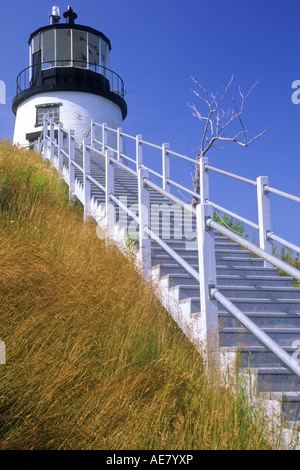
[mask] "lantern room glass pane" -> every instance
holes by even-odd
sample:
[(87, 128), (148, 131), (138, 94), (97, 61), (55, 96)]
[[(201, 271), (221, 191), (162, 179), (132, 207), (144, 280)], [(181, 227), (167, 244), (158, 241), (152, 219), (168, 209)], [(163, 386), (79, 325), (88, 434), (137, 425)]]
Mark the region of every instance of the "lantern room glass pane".
[(107, 67), (108, 63), (108, 57), (109, 49), (107, 43), (103, 40), (101, 40), (101, 64), (103, 67)]
[(43, 68), (46, 68), (53, 67), (55, 58), (54, 53), (54, 30), (49, 30), (51, 31), (46, 31), (42, 33), (42, 56)]
[(88, 34), (88, 38), (89, 64), (89, 68), (93, 70), (97, 71), (97, 67), (96, 67), (99, 63), (99, 37), (91, 33)]
[(101, 72), (108, 80), (109, 78), (109, 48), (107, 43), (103, 40), (101, 40)]
[(77, 30), (73, 30), (73, 56), (74, 66), (81, 67), (87, 67), (87, 33), (83, 31)]
[(66, 29), (59, 30), (59, 28), (56, 32), (56, 65), (59, 66), (70, 66), (71, 64), (71, 30), (69, 29), (64, 30)]
[(36, 52), (40, 49), (40, 34), (39, 34), (34, 37), (33, 36), (32, 43), (32, 54)]

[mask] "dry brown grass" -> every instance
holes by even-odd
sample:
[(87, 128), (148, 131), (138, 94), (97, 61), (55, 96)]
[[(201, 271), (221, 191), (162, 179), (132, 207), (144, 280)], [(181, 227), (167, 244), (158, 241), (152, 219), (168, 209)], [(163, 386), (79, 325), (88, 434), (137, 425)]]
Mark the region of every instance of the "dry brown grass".
[(211, 385), (206, 378), (201, 358), (154, 296), (152, 290), (144, 284), (132, 265), (114, 246), (108, 247), (96, 237), (95, 225), (83, 225), (81, 210), (69, 204), (65, 185), (58, 179), (56, 174), (33, 153), (18, 150), (3, 142), (0, 146), (0, 337), (6, 344), (8, 362), (0, 367), (0, 449), (198, 449), (267, 449), (261, 429), (253, 424), (250, 411), (245, 406), (243, 393), (234, 397), (229, 390)]

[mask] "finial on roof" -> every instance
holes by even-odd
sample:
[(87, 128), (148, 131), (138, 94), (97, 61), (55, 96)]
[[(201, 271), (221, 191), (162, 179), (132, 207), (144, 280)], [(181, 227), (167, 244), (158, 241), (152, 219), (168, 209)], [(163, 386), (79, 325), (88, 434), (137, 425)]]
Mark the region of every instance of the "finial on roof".
[(63, 15), (65, 19), (66, 17), (66, 23), (70, 24), (74, 24), (75, 20), (78, 16), (73, 10), (71, 6), (69, 4), (68, 9)]

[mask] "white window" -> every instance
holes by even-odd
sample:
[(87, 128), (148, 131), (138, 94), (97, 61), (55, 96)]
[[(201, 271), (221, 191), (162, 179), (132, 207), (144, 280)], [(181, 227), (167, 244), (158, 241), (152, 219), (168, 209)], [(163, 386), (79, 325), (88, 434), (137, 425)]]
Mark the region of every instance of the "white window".
[(44, 125), (43, 124), (44, 115), (48, 115), (48, 118), (53, 118), (54, 122), (58, 123), (60, 120), (60, 109), (61, 103), (56, 103), (52, 104), (48, 104), (38, 105), (36, 107), (36, 127)]

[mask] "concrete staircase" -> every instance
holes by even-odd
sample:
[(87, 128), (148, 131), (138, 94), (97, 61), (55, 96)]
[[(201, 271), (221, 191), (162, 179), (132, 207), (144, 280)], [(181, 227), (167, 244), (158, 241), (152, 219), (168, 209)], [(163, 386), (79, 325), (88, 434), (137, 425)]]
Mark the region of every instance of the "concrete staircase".
[[(224, 237), (215, 234), (217, 278), (217, 286), (220, 291), (289, 353), (293, 354), (297, 348), (293, 347), (294, 340), (300, 340), (300, 289), (293, 287), (293, 278), (278, 276), (276, 268), (265, 267), (262, 259), (252, 257), (250, 253)], [(300, 378), (288, 369), (272, 352), (268, 350), (229, 313), (219, 304), (219, 320), (220, 350), (226, 367), (237, 359), (240, 363), (240, 375), (247, 379), (252, 378), (248, 382), (249, 391), (257, 402), (261, 403), (268, 414), (273, 413), (273, 418), (278, 426), (284, 424), (284, 434), (282, 439), (288, 442), (292, 435), (292, 430), (300, 426)], [(186, 333), (190, 326), (196, 323), (200, 313), (200, 301), (199, 286), (194, 278), (152, 239), (152, 278), (158, 290), (162, 302)], [(127, 207), (137, 203), (137, 178), (116, 165), (115, 172), (115, 187), (114, 194), (117, 198), (127, 196)], [(164, 241), (194, 268), (198, 270), (198, 254), (196, 248), (186, 249), (188, 240), (178, 240), (174, 238), (174, 221), (171, 217), (170, 239)], [(92, 183), (92, 207), (93, 215), (100, 225), (105, 221), (104, 194)], [(105, 186), (105, 171), (104, 158), (91, 151), (91, 176)], [(116, 208), (116, 222), (114, 238), (126, 244), (126, 233), (130, 220)], [(150, 188), (150, 204), (167, 204), (171, 202)], [(153, 221), (151, 229), (162, 235), (162, 222)], [(80, 200), (80, 185), (83, 176), (77, 169), (75, 175), (79, 183), (77, 187), (77, 195)], [(82, 153), (77, 149), (76, 158), (77, 164), (82, 165)], [(195, 230), (195, 219), (192, 226)]]

